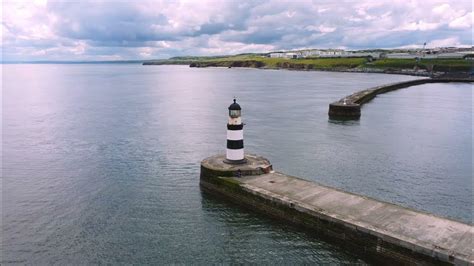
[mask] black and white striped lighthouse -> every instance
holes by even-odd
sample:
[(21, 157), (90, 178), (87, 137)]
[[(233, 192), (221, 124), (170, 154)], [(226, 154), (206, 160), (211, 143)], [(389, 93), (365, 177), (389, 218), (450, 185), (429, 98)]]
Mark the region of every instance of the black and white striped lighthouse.
[(231, 164), (242, 164), (246, 162), (244, 154), (243, 129), (243, 125), (241, 117), (241, 106), (237, 103), (235, 98), (234, 101), (229, 107), (229, 117), (227, 127), (227, 143), (226, 158), (225, 162)]

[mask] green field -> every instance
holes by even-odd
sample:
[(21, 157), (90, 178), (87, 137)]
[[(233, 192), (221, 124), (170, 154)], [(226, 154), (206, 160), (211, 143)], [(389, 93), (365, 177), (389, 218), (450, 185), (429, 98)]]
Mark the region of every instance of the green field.
[(151, 61), (144, 64), (185, 64), (197, 67), (243, 67), (296, 69), (307, 70), (328, 70), (369, 69), (390, 70), (394, 71), (405, 70), (422, 69), (445, 72), (467, 72), (472, 71), (473, 64), (473, 60), (455, 59), (423, 59), (418, 62), (414, 59), (379, 59), (370, 61), (366, 58), (325, 58), (297, 59), (269, 58), (262, 55), (248, 54), (243, 55), (207, 57), (177, 57), (164, 60)]
[(462, 71), (466, 72), (471, 70), (473, 66), (473, 60), (455, 59), (423, 59), (417, 63), (415, 59), (382, 59), (376, 61), (372, 63), (372, 66), (378, 68), (387, 69), (391, 68), (398, 69), (413, 69), (416, 65), (420, 68), (430, 70), (431, 68), (435, 71), (452, 72), (457, 72)]

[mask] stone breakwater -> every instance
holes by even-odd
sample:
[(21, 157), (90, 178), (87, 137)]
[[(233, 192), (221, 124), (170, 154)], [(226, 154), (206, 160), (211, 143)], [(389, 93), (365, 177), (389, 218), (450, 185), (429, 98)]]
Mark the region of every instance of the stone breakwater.
[(330, 104), (328, 114), (331, 119), (356, 119), (360, 118), (362, 105), (368, 102), (380, 94), (400, 89), (423, 84), (429, 83), (452, 82), (473, 82), (474, 80), (472, 77), (457, 78), (449, 77), (427, 78), (389, 84), (375, 87), (359, 91)]
[(312, 231), (322, 238), (347, 248), (375, 262), (394, 264), (441, 264), (474, 265), (474, 227), (470, 225), (410, 209), (321, 185), (302, 179), (273, 171), (270, 162), (265, 158), (253, 155), (247, 155), (248, 163), (243, 165), (229, 165), (224, 163), (225, 155), (218, 155), (204, 159), (201, 163), (200, 184), (203, 190), (226, 198), (252, 210), (299, 225)]

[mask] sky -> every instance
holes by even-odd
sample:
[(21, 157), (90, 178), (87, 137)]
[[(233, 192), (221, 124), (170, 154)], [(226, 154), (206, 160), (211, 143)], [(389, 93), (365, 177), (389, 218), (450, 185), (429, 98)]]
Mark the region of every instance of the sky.
[(73, 60), (136, 60), (159, 59), (185, 55), (220, 55), (311, 48), (338, 48), (350, 50), (377, 48), (410, 48), (421, 47), (426, 42), (428, 47), (457, 46), (471, 46), (473, 41), (472, 27), (473, 23), (472, 4), (470, 0), (439, 1), (435, 0), (362, 0), (353, 1), (303, 0), (284, 1), (280, 0), (220, 0), (166, 0), (129, 0), (86, 1), (72, 0), (59, 1), (37, 0), (2, 0), (2, 36), (0, 44), (2, 48), (2, 61)]

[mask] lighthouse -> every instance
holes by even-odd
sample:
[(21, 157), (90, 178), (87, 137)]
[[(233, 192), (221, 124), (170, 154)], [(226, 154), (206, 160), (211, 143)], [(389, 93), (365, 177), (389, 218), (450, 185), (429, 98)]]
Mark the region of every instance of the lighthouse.
[(227, 128), (227, 141), (226, 158), (225, 162), (229, 164), (242, 164), (246, 162), (244, 154), (243, 129), (243, 125), (241, 117), (241, 109), (240, 105), (236, 101), (236, 99), (233, 99), (233, 103), (228, 107), (229, 113)]

